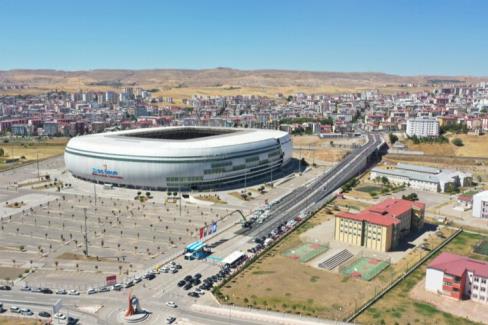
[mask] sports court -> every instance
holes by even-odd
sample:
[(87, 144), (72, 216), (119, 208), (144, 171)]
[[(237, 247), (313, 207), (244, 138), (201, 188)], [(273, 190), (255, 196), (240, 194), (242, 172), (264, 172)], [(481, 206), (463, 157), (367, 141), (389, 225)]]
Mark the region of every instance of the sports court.
[(354, 261), (344, 267), (340, 268), (340, 273), (346, 276), (350, 276), (358, 278), (362, 278), (363, 280), (370, 281), (390, 265), (390, 263), (386, 261), (375, 258), (367, 257), (360, 257)]
[(329, 245), (323, 245), (315, 243), (305, 243), (305, 244), (295, 247), (285, 251), (283, 255), (290, 258), (295, 260), (299, 260), (301, 263), (305, 263), (320, 255), (324, 253), (329, 249)]

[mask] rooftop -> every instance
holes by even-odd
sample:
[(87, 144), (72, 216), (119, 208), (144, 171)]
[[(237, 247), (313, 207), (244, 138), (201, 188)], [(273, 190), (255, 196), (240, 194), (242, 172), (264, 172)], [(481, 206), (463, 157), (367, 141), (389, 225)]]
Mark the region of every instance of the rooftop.
[(483, 277), (488, 278), (488, 262), (472, 259), (468, 257), (454, 254), (446, 252), (443, 252), (438, 256), (429, 264), (428, 268), (436, 269), (448, 274), (461, 277), (465, 271), (471, 271), (474, 275)]
[(421, 202), (413, 202), (408, 200), (398, 199), (386, 199), (386, 200), (370, 207), (356, 214), (347, 212), (341, 212), (336, 215), (339, 217), (359, 221), (366, 221), (370, 223), (385, 226), (390, 226), (399, 223), (398, 217), (412, 209), (425, 209), (425, 204)]

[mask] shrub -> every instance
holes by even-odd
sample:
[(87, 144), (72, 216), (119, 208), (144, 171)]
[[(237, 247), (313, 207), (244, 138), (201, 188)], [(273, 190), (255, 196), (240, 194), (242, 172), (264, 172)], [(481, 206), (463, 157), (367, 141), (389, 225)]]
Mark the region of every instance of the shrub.
[(459, 138), (455, 138), (450, 142), (454, 145), (459, 147), (464, 146), (464, 145), (463, 141)]

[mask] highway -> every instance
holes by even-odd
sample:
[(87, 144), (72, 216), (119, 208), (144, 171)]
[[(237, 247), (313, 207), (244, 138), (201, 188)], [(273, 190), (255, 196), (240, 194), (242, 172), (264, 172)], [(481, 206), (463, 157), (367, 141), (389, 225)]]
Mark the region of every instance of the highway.
[(365, 166), (367, 159), (384, 141), (380, 135), (376, 134), (367, 134), (368, 142), (361, 147), (354, 150), (344, 158), (341, 162), (307, 185), (301, 186), (281, 198), (278, 204), (274, 204), (270, 212), (270, 217), (258, 228), (253, 230), (248, 234), (254, 238), (265, 236), (273, 229), (283, 222), (291, 219), (295, 217), (300, 213), (313, 205), (332, 193), (345, 183), (350, 179), (360, 173)]

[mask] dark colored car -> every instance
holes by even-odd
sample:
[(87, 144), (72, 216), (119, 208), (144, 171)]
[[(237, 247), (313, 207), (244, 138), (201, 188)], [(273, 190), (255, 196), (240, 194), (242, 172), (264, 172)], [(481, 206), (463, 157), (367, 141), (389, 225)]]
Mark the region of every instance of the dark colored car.
[(143, 277), (148, 280), (153, 280), (156, 276), (152, 273), (148, 273), (150, 274), (147, 274)]
[(51, 289), (47, 288), (42, 288), (41, 291), (43, 294), (53, 294), (53, 291)]
[(70, 316), (67, 319), (67, 324), (69, 325), (73, 325), (78, 323), (78, 319), (76, 318), (74, 318)]
[(8, 291), (11, 290), (11, 287), (7, 285), (2, 285), (1, 287), (0, 285), (0, 290), (4, 290)]
[(195, 285), (196, 286), (201, 284), (201, 280), (199, 279), (194, 279), (193, 281), (193, 285)]
[(198, 279), (199, 279), (203, 276), (199, 273), (196, 273), (193, 277), (193, 278)]
[(186, 283), (186, 281), (182, 280), (178, 282), (177, 285), (179, 287), (183, 287)]
[(192, 288), (192, 284), (191, 283), (187, 283), (183, 288), (184, 290), (188, 290)]
[(189, 281), (191, 281), (193, 277), (190, 275), (188, 275), (183, 279), (188, 282)]
[(51, 316), (51, 314), (45, 311), (42, 311), (38, 313), (39, 316), (45, 318), (50, 318)]
[(188, 296), (192, 297), (197, 298), (200, 296), (195, 292), (190, 292), (189, 291)]

